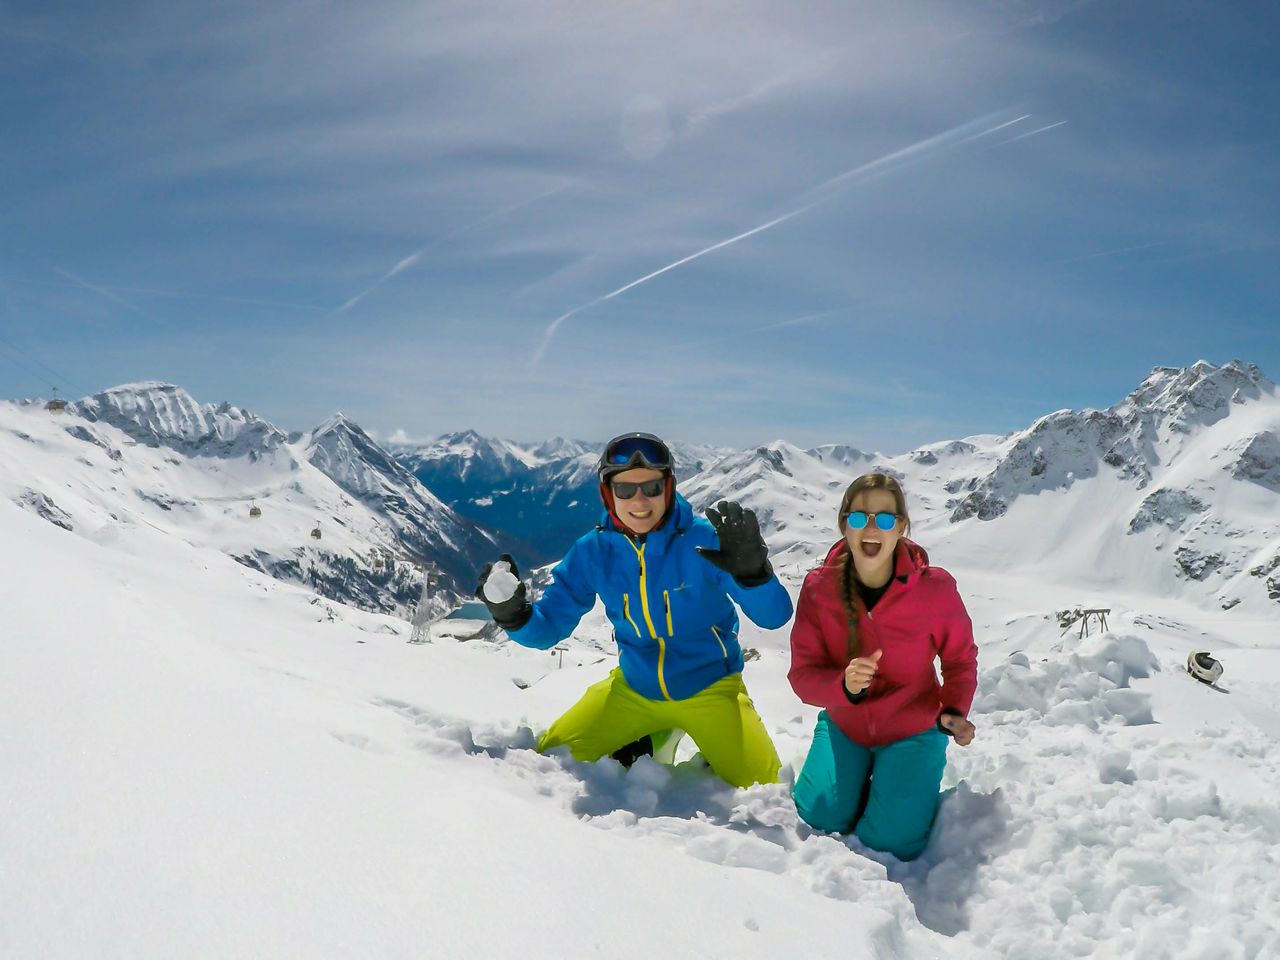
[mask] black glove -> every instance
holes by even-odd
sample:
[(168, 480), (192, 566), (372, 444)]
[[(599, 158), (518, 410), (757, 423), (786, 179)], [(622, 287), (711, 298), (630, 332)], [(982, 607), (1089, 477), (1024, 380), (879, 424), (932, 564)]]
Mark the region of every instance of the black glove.
[[(485, 597), (484, 586), (494, 563), (489, 563), (479, 573), (476, 591), (476, 595), (487, 607), (495, 623), (505, 630), (517, 630), (523, 627), (532, 616), (532, 606), (527, 597), (526, 585), (521, 579), (512, 597), (500, 602), (492, 602)], [(513, 558), (508, 554), (503, 554), (499, 559), (509, 565), (512, 574), (519, 579), (519, 573)]]
[(715, 529), (720, 545), (719, 551), (698, 546), (697, 551), (709, 562), (728, 573), (743, 587), (759, 586), (769, 581), (773, 575), (766, 545), (760, 533), (757, 519), (754, 513), (735, 502), (723, 500), (720, 504), (707, 510), (707, 517)]

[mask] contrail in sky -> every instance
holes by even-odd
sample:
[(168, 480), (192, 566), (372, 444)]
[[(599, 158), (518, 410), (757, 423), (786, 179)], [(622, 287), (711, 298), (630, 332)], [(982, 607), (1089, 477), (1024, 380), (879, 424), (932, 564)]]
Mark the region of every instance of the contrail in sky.
[[(703, 256), (755, 235), (796, 217), (833, 199), (833, 194), (819, 198), (756, 227), (707, 247), (626, 284), (620, 288), (564, 313), (551, 322), (545, 330), (530, 364), (535, 367), (540, 364), (554, 336), (563, 323), (574, 316), (618, 296), (635, 287)], [(972, 133), (970, 132), (991, 122), (992, 117), (986, 117), (957, 127), (898, 150), (845, 172), (808, 191), (805, 196), (823, 192), (858, 175), (876, 171), (896, 161), (949, 145), (958, 145), (990, 134), (1026, 119), (1030, 115), (1024, 115)]]
[(1167, 240), (1120, 248), (1107, 250), (1060, 260), (1053, 261), (1053, 265), (1064, 265), (1096, 259), (1103, 258), (1165, 246), (1172, 244), (1173, 240)]
[(1022, 115), (1016, 118), (965, 136), (963, 135), (990, 122), (993, 117), (986, 117), (957, 127), (898, 150), (833, 177), (809, 192), (819, 192), (859, 175), (870, 173), (898, 161), (929, 152), (931, 149), (949, 145), (959, 145), (991, 134), (1027, 119), (1031, 115)]
[(490, 213), (474, 221), (461, 225), (433, 240), (401, 260), (366, 289), (355, 295), (331, 312), (329, 316), (345, 313), (362, 300), (392, 278), (416, 264), (424, 254), (446, 241), (486, 223), (510, 214), (532, 204), (568, 189), (571, 184), (565, 184), (535, 196)]
[(1011, 138), (1009, 140), (1003, 141), (1001, 145), (1015, 142), (1059, 127), (1069, 122), (1064, 120), (1052, 124), (1035, 129)]
[(64, 269), (56, 268), (57, 273), (76, 285), (126, 308), (146, 320), (153, 319), (135, 305), (114, 293), (111, 289), (92, 284)]
[(801, 214), (818, 205), (823, 201), (815, 201), (747, 231), (708, 247), (629, 283), (588, 303), (574, 309), (555, 319), (547, 328), (532, 360), (533, 367), (539, 365), (547, 347), (562, 323), (573, 316), (623, 293), (647, 281), (693, 260), (770, 228)]
[[(67, 284), (77, 286), (110, 300), (149, 320), (153, 319), (133, 303), (124, 298), (121, 293), (139, 294), (150, 296), (279, 307), (319, 312), (325, 312), (325, 307), (288, 301), (209, 294), (144, 287), (128, 287), (93, 284), (64, 269), (54, 268)], [(38, 286), (57, 286), (52, 282), (20, 280), (12, 282)]]
[(681, 348), (706, 345), (757, 333), (784, 328), (810, 324), (836, 316), (850, 313), (857, 308), (859, 304), (852, 304), (844, 307), (808, 314), (770, 323), (731, 333), (689, 341), (684, 341), (677, 344)]

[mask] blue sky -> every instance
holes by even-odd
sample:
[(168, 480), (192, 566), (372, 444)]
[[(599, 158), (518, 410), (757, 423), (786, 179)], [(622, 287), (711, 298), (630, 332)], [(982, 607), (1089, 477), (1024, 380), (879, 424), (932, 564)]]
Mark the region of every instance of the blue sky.
[(0, 3), (0, 396), (76, 395), (146, 378), (180, 383), (202, 402), (233, 401), (288, 429), (308, 429), (339, 409), (379, 436), (423, 437), (463, 427), (521, 439), (606, 436), (633, 428), (714, 444), (843, 442), (896, 453), (938, 439), (1021, 428), (1051, 409), (1115, 404), (1154, 367), (1243, 359), (1280, 380), (1280, 73), (1268, 44), (1280, 27), (1273, 5), (1005, 0), (881, 3), (458, 2), (454, 3)]

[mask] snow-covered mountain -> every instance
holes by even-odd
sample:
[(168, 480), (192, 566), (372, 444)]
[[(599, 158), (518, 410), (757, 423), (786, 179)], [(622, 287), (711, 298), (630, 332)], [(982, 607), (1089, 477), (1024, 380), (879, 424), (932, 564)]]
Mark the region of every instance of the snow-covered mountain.
[(422, 580), (413, 562), (434, 562), (441, 573), (439, 602), (471, 593), (474, 571), (493, 553), (493, 541), (475, 525), (440, 502), (355, 425), (339, 414), (308, 435), (290, 436), (254, 414), (227, 404), (199, 404), (179, 386), (147, 382), (117, 387), (69, 405), (64, 414), (52, 414), (41, 405), (0, 403), (0, 495), (73, 532), (99, 542), (126, 540), (138, 529), (162, 532), (198, 547), (211, 547), (278, 578), (307, 584), (326, 596), (373, 610), (406, 612), (419, 598)]
[(805, 451), (781, 441), (720, 460), (681, 488), (699, 510), (726, 496), (740, 500), (758, 512), (779, 568), (793, 577), (818, 560), (836, 536), (835, 517), (843, 490), (855, 476), (875, 470), (898, 477), (907, 492), (914, 533), (942, 561), (979, 562), (992, 571), (1034, 572), (1048, 579), (1104, 585), (1117, 582), (1158, 595), (1185, 595), (1205, 604), (1273, 614), (1280, 591), (1280, 394), (1256, 366), (1233, 362), (1218, 366), (1201, 362), (1185, 369), (1157, 368), (1135, 391), (1108, 410), (1057, 411), (1008, 436), (980, 436), (934, 444), (891, 458), (833, 445)]
[(468, 594), (473, 587), (475, 572), (483, 562), (491, 558), (494, 543), (491, 537), (446, 505), (376, 443), (355, 423), (339, 413), (311, 432), (303, 456), (351, 496), (361, 501), (384, 519), (402, 551), (436, 564), (461, 593)]
[[(1274, 384), (1253, 365), (1199, 363), (1184, 369), (1157, 368), (1132, 393), (1107, 410), (1058, 410), (1007, 436), (982, 435), (931, 444), (894, 457), (836, 444), (805, 450), (781, 440), (744, 451), (674, 443), (681, 489), (699, 511), (724, 498), (738, 499), (758, 513), (780, 574), (797, 581), (835, 539), (835, 514), (842, 491), (854, 476), (875, 469), (898, 477), (908, 492), (914, 534), (943, 565), (975, 562), (994, 573), (1033, 574), (1047, 582), (1114, 584), (1252, 615), (1273, 614), (1280, 595), (1280, 397)], [(386, 554), (434, 560), (445, 573), (447, 593), (469, 595), (474, 571), (501, 549), (514, 553), (525, 570), (553, 561), (600, 516), (595, 467), (599, 444), (559, 438), (537, 445), (485, 438), (472, 431), (446, 435), (422, 447), (384, 450), (341, 413), (308, 434), (288, 436), (263, 419), (228, 404), (203, 406), (171, 384), (145, 383), (115, 388), (71, 405), (67, 416), (56, 417), (37, 405), (0, 405), (0, 442), (8, 444), (4, 494), (55, 523), (82, 530), (141, 520), (197, 543), (213, 545), (251, 565), (372, 609), (405, 608), (418, 595), (418, 577), (410, 567), (385, 561)], [(251, 503), (264, 513), (249, 522)], [(309, 538), (318, 523), (324, 540)]]
[(251, 461), (273, 454), (287, 443), (286, 435), (266, 421), (247, 411), (225, 402), (217, 406), (198, 404), (187, 392), (172, 384), (152, 381), (116, 387), (71, 405), (70, 411), (91, 422), (110, 424), (136, 442), (155, 447), (164, 446), (182, 454), (230, 459), (247, 456)]
[[(458, 512), (492, 530), (502, 531), (503, 547), (531, 565), (558, 560), (573, 541), (597, 522), (600, 512), (596, 467), (603, 443), (559, 438), (525, 446), (510, 440), (486, 438), (471, 430), (443, 435), (425, 446), (391, 447), (396, 459), (429, 489)], [(691, 477), (728, 451), (704, 445), (671, 443), (678, 476)]]

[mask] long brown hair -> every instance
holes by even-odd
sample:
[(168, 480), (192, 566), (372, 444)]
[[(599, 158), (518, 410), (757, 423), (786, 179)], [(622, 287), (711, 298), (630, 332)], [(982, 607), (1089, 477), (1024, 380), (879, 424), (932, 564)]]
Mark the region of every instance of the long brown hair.
[[(895, 502), (895, 511), (904, 525), (903, 536), (910, 532), (910, 520), (907, 510), (905, 495), (898, 481), (892, 477), (881, 473), (867, 473), (855, 479), (846, 490), (843, 496), (838, 515), (838, 528), (843, 541), (847, 528), (847, 518), (853, 501), (862, 492), (885, 489), (893, 495)], [(859, 656), (860, 644), (857, 613), (860, 602), (855, 587), (857, 575), (851, 552), (845, 542), (844, 549), (838, 554), (837, 561), (839, 595), (848, 619), (848, 636), (847, 649), (849, 660)]]

